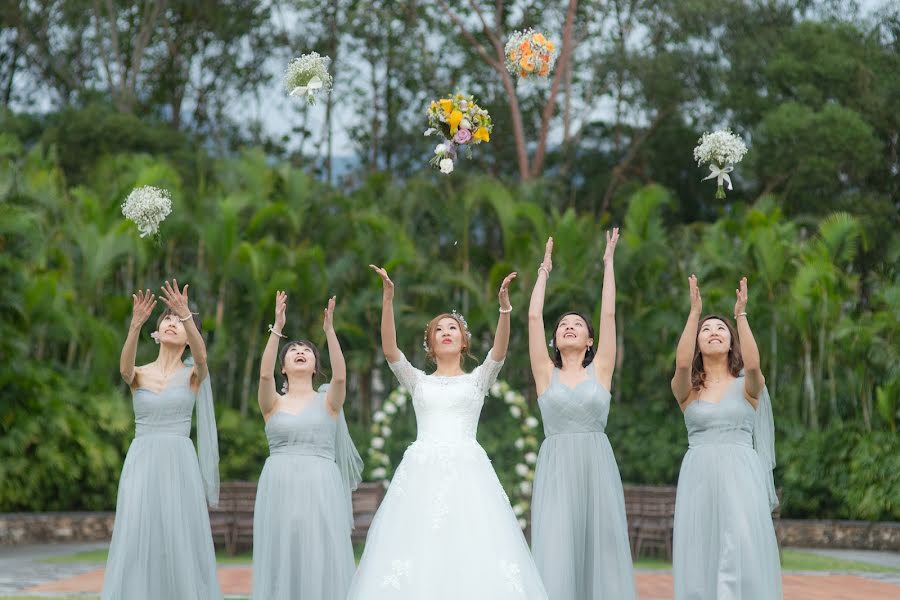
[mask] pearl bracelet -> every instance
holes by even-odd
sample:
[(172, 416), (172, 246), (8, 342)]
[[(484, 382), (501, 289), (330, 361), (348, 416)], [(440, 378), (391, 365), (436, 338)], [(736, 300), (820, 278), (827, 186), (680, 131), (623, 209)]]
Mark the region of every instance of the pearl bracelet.
[(499, 313), (503, 314), (507, 314), (512, 312), (512, 306), (509, 307), (509, 308), (505, 310), (502, 308), (499, 309)]
[(179, 316), (178, 317), (181, 322), (185, 322), (193, 317), (193, 315), (198, 314), (200, 313), (189, 313), (188, 316), (183, 318)]
[(268, 331), (273, 334), (279, 337), (283, 338), (287, 338), (287, 336), (274, 330), (274, 325), (270, 324), (268, 328)]
[(747, 316), (747, 312), (744, 312), (734, 315), (735, 320), (740, 317), (742, 316), (746, 317)]

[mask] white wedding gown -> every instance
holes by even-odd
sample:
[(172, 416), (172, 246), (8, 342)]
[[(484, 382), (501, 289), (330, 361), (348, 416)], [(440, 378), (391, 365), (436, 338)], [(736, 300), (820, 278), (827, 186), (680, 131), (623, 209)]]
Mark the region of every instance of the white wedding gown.
[(483, 448), (475, 441), (477, 424), (485, 395), (496, 379), (502, 364), (488, 356), (483, 364), (470, 373), (453, 378), (428, 375), (412, 366), (404, 357), (390, 366), (402, 385), (411, 391), (417, 420), (418, 437), (406, 451), (368, 533), (366, 546), (349, 594), (349, 600), (499, 600), (514, 599), (547, 600), (546, 593), (514, 513)]

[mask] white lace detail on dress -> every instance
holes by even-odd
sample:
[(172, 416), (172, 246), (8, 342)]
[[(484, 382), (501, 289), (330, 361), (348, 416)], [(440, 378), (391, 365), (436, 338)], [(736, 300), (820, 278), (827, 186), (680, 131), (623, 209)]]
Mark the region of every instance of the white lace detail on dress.
[(481, 391), (483, 395), (487, 395), (491, 387), (497, 380), (500, 371), (504, 364), (505, 360), (501, 361), (495, 361), (491, 356), (491, 352), (489, 351), (483, 363), (471, 372), (475, 379), (475, 385)]
[(521, 595), (524, 593), (524, 589), (521, 576), (521, 570), (517, 563), (504, 560), (500, 560), (500, 568), (506, 581), (507, 589), (515, 592)]
[(392, 570), (390, 574), (386, 575), (382, 578), (381, 587), (384, 588), (390, 587), (396, 590), (401, 590), (405, 580), (408, 580), (412, 565), (412, 561), (408, 560), (392, 560)]
[(397, 378), (402, 386), (406, 388), (414, 396), (418, 384), (421, 378), (425, 376), (424, 372), (416, 368), (406, 359), (405, 355), (401, 354), (401, 358), (397, 361), (393, 363), (389, 363), (390, 368)]

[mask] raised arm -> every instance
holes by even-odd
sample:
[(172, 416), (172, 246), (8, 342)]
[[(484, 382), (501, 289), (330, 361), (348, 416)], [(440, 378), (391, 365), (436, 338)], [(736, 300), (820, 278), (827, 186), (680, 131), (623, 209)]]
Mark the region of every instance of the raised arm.
[(140, 290), (133, 296), (133, 313), (127, 336), (120, 355), (120, 374), (126, 383), (131, 387), (135, 377), (135, 361), (138, 342), (141, 330), (143, 326), (149, 318), (156, 304), (156, 297), (147, 289), (146, 293)]
[(498, 294), (499, 304), (499, 317), (493, 345), (491, 352), (491, 358), (498, 362), (504, 360), (507, 353), (510, 333), (510, 316), (512, 309), (509, 299), (508, 289), (511, 282), (517, 277), (517, 272), (512, 272), (504, 278)]
[(549, 237), (546, 243), (544, 259), (538, 269), (537, 276), (530, 300), (528, 312), (528, 334), (530, 363), (538, 395), (542, 394), (549, 385), (554, 364), (547, 350), (543, 317), (543, 309), (547, 283), (552, 266), (553, 237)]
[(748, 298), (747, 283), (747, 278), (743, 277), (736, 292), (735, 317), (742, 355), (744, 363), (745, 386), (745, 395), (755, 407), (761, 392), (765, 384), (765, 380), (761, 371), (760, 358), (758, 348), (748, 322), (746, 307)]
[(275, 407), (278, 397), (275, 381), (274, 372), (280, 339), (284, 336), (282, 332), (286, 321), (286, 310), (287, 296), (286, 292), (278, 290), (276, 294), (275, 305), (275, 317), (274, 324), (270, 326), (270, 334), (261, 359), (259, 380), (258, 401), (261, 411), (264, 416), (268, 415)]
[(331, 381), (326, 396), (327, 403), (333, 415), (337, 415), (342, 409), (346, 395), (346, 365), (340, 344), (333, 326), (333, 315), (336, 301), (336, 297), (331, 297), (325, 310), (323, 327), (326, 337), (332, 373)]
[(179, 291), (177, 280), (173, 279), (171, 283), (167, 280), (162, 287), (163, 293), (161, 299), (180, 319), (185, 329), (188, 344), (194, 362), (192, 378), (192, 384), (196, 386), (208, 376), (207, 355), (205, 343), (193, 320), (188, 301), (188, 283)]
[(692, 274), (689, 278), (690, 294), (690, 312), (676, 350), (676, 364), (675, 373), (671, 382), (672, 392), (679, 404), (683, 407), (688, 398), (692, 388), (691, 379), (691, 369), (696, 343), (697, 329), (702, 308), (702, 304), (696, 276)]
[(382, 278), (383, 284), (383, 302), (381, 326), (382, 349), (388, 362), (392, 363), (400, 360), (401, 354), (396, 339), (396, 332), (393, 308), (394, 286), (385, 269), (372, 265), (368, 265)]
[(607, 242), (604, 257), (604, 275), (601, 296), (601, 307), (597, 351), (594, 361), (598, 381), (610, 390), (616, 359), (616, 349), (615, 295), (616, 297), (614, 266), (614, 253), (619, 237), (618, 228), (613, 228), (612, 232), (606, 232), (606, 238)]

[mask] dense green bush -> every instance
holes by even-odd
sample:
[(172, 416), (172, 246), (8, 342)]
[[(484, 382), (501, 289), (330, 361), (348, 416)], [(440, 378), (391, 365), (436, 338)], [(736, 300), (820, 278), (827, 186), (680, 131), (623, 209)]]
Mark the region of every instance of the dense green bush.
[(790, 428), (778, 439), (777, 454), (776, 485), (782, 486), (784, 491), (782, 513), (786, 516), (801, 518), (841, 518), (875, 520), (900, 520), (900, 436), (893, 432), (866, 432), (856, 425), (834, 425), (823, 431), (809, 431), (796, 427)]

